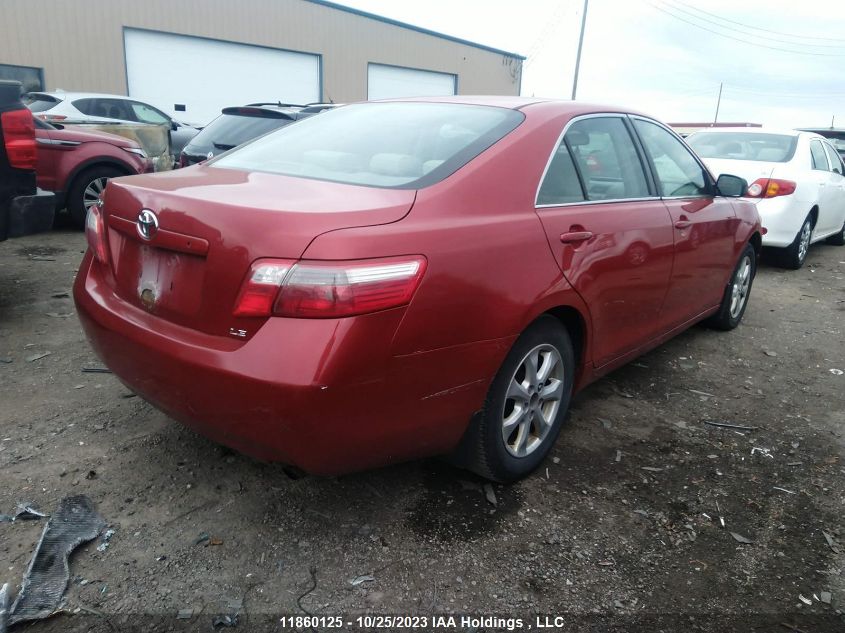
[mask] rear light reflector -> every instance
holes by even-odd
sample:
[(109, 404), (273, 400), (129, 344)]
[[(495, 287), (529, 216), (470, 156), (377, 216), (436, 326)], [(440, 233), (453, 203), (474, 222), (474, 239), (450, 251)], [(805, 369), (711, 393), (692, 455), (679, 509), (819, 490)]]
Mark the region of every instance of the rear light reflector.
[(252, 265), (248, 277), (242, 287), (235, 306), (234, 315), (243, 317), (264, 316), (270, 315), (281, 285), (293, 265), (293, 261), (270, 259), (263, 259), (256, 262)]
[(797, 184), (795, 182), (781, 179), (774, 179), (760, 178), (750, 185), (745, 196), (755, 198), (771, 198), (780, 196), (789, 195), (795, 192)]
[(11, 167), (19, 169), (34, 170), (36, 166), (37, 154), (33, 119), (32, 114), (28, 109), (23, 109), (5, 112), (0, 115), (0, 124), (2, 128), (5, 147), (8, 161)]
[(108, 264), (108, 256), (105, 232), (104, 218), (99, 204), (93, 204), (89, 209), (87, 213), (85, 231), (88, 244), (95, 258), (103, 264)]
[(234, 316), (268, 316), (273, 315), (296, 318), (337, 318), (375, 312), (408, 304), (421, 281), (427, 262), (422, 256), (409, 257), (368, 260), (329, 262), (307, 261), (295, 263), (284, 260), (259, 260), (254, 264), (237, 300)]

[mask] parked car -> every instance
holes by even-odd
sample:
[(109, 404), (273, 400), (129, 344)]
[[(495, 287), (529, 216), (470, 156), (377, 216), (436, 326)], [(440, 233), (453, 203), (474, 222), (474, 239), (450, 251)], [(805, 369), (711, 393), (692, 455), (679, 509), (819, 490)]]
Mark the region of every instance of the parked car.
[(739, 175), (751, 183), (746, 196), (755, 200), (767, 233), (763, 236), (763, 245), (780, 249), (783, 265), (796, 270), (804, 265), (810, 244), (824, 240), (837, 245), (845, 244), (845, 169), (840, 156), (824, 138), (816, 134), (791, 130), (783, 131), (760, 128), (736, 128), (702, 131), (689, 136), (687, 141), (715, 174), (726, 172)]
[(245, 106), (231, 107), (223, 109), (221, 115), (212, 121), (184, 147), (180, 155), (179, 166), (183, 167), (206, 161), (214, 156), (260, 136), (285, 126), (295, 121), (335, 107), (333, 104), (310, 104), (305, 106), (277, 103), (255, 103)]
[(198, 129), (185, 123), (178, 121), (151, 105), (125, 96), (94, 93), (57, 92), (30, 92), (24, 95), (24, 102), (37, 117), (48, 122), (111, 122), (116, 121), (133, 123), (164, 124), (170, 126), (171, 150), (174, 158), (178, 157), (185, 145), (198, 133)]
[(646, 116), (574, 103), (502, 97), (449, 97), (349, 105), (285, 127), (196, 167), (110, 182), (101, 206), (91, 207), (88, 248), (73, 291), (82, 325), (96, 352), (123, 382), (169, 415), (240, 451), (319, 474), (335, 474), (428, 455), (447, 454), (485, 477), (506, 482), (526, 475), (539, 465), (556, 440), (573, 392), (705, 318), (722, 330), (737, 327), (746, 308), (762, 236), (755, 204), (739, 199), (748, 183), (727, 174), (716, 180), (670, 128)]
[(77, 227), (84, 227), (88, 208), (95, 203), (110, 178), (153, 171), (153, 164), (137, 142), (117, 135), (96, 131), (82, 130), (77, 127), (65, 128), (35, 119), (35, 134), (37, 146), (37, 183), (40, 188), (56, 193), (56, 210), (67, 209)]
[(36, 184), (36, 146), (33, 115), (24, 106), (20, 99), (21, 83), (16, 81), (0, 80), (0, 242), (6, 239), (46, 230), (52, 226), (54, 213), (54, 197), (52, 193), (41, 191)]
[(830, 143), (839, 153), (841, 157), (845, 160), (845, 128), (829, 128), (802, 128), (799, 130), (819, 134), (827, 138)]

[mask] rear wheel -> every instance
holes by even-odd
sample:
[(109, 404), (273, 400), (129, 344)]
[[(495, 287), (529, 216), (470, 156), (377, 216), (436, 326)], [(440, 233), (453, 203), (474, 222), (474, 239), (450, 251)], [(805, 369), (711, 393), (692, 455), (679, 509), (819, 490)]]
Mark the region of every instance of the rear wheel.
[(810, 246), (813, 226), (814, 225), (812, 215), (807, 215), (792, 244), (783, 250), (783, 264), (785, 267), (797, 270), (803, 266)]
[(536, 321), (518, 338), (490, 386), (483, 410), (474, 422), (465, 438), (465, 466), (482, 476), (495, 481), (506, 482), (517, 480), (529, 474), (542, 462), (555, 442), (568, 409), (572, 391), (575, 363), (571, 340), (565, 328), (553, 316), (543, 316)]
[(742, 319), (747, 306), (752, 284), (756, 273), (756, 252), (752, 244), (747, 244), (740, 256), (729, 282), (725, 289), (718, 312), (710, 318), (709, 324), (718, 329), (729, 330), (736, 328)]
[(845, 222), (839, 232), (833, 235), (829, 236), (826, 240), (827, 243), (833, 245), (841, 246), (845, 245)]
[(84, 229), (88, 208), (96, 203), (100, 194), (104, 189), (109, 179), (125, 175), (125, 173), (113, 167), (105, 165), (101, 165), (86, 169), (75, 178), (68, 192), (67, 203), (67, 208), (75, 225)]

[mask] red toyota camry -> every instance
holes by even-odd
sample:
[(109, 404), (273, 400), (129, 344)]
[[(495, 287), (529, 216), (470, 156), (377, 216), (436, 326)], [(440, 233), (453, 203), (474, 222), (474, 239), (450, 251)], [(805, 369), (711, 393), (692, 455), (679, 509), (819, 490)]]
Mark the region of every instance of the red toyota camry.
[(614, 108), (530, 99), (456, 97), (349, 105), (291, 125), (198, 166), (174, 172), (114, 179), (87, 218), (88, 249), (73, 291), (84, 329), (99, 356), (129, 387), (169, 415), (220, 442), (261, 459), (280, 461), (315, 474), (335, 474), (429, 455), (446, 454), (488, 478), (505, 482), (527, 475), (544, 459), (557, 437), (573, 392), (704, 318), (723, 330), (738, 326), (747, 304), (763, 232), (754, 206), (740, 199), (747, 184), (727, 174), (716, 180), (676, 134), (652, 118)]

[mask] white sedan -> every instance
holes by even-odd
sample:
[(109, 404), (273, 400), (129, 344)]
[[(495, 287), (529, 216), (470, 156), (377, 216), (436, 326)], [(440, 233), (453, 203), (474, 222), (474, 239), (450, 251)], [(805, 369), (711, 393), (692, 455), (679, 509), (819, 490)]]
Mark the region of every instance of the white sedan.
[(790, 130), (785, 131), (762, 128), (716, 128), (699, 131), (686, 138), (687, 142), (699, 155), (714, 175), (729, 173), (745, 178), (749, 184), (746, 196), (757, 200), (757, 206), (766, 232), (762, 245), (781, 249), (783, 265), (796, 269), (803, 266), (810, 244), (826, 239), (830, 244), (845, 245), (845, 168), (839, 154), (824, 137), (817, 134)]

